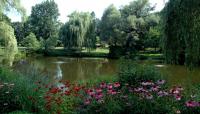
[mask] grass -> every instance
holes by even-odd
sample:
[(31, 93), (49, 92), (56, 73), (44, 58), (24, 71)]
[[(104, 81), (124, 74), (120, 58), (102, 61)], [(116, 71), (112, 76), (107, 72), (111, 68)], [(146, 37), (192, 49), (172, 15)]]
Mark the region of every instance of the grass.
[[(57, 47), (54, 49), (50, 50), (47, 54), (47, 56), (63, 56), (78, 57), (108, 57), (109, 50), (106, 48), (98, 48), (94, 50), (91, 50), (90, 52), (86, 50), (85, 49), (80, 52), (76, 51), (66, 50), (63, 49), (63, 47)], [(40, 53), (42, 53), (41, 51)]]

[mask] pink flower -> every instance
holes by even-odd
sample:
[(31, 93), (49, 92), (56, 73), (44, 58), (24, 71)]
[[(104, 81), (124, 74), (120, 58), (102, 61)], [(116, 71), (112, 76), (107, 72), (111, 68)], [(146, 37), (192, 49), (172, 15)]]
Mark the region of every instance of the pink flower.
[(120, 83), (119, 82), (115, 82), (114, 85), (115, 89), (116, 88), (120, 87)]
[(150, 88), (152, 89), (150, 90), (154, 91), (158, 91), (160, 88), (160, 86), (154, 86)]
[(102, 93), (98, 93), (95, 97), (96, 99), (100, 99), (104, 96), (103, 95)]
[(134, 91), (137, 92), (142, 92), (144, 90), (143, 87), (137, 87), (139, 88), (135, 88)]
[(147, 82), (142, 82), (141, 85), (144, 86), (150, 86), (155, 84), (151, 81), (145, 81)]
[(100, 88), (106, 88), (106, 86), (107, 86), (105, 82), (103, 82), (100, 84)]
[(86, 99), (84, 102), (85, 105), (88, 105), (92, 102), (88, 99)]
[(112, 84), (108, 84), (107, 87), (108, 89), (112, 89), (113, 88)]
[(149, 94), (146, 94), (146, 99), (150, 99), (149, 100), (153, 99), (153, 95)]
[(96, 91), (97, 93), (101, 93), (102, 91), (102, 89), (101, 88), (97, 88)]
[(87, 92), (88, 95), (92, 96), (96, 95), (95, 94), (94, 90), (90, 89), (88, 89)]
[(194, 101), (188, 101), (185, 103), (187, 107), (195, 107), (199, 106), (199, 103)]
[(159, 97), (168, 96), (170, 94), (167, 92), (163, 91), (159, 91), (158, 94)]
[(108, 93), (109, 94), (114, 95), (118, 93), (114, 90), (110, 90), (109, 88)]
[(163, 80), (158, 80), (157, 83), (158, 85), (162, 85), (167, 81)]
[(181, 95), (177, 94), (179, 95), (175, 95), (175, 99), (178, 101), (181, 100)]

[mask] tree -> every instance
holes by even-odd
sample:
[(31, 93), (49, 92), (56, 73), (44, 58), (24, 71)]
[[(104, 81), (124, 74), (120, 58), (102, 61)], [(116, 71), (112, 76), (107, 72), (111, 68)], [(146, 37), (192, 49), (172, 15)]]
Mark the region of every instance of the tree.
[(14, 22), (13, 21), (12, 26), (14, 29), (14, 31), (17, 41), (18, 44), (21, 44), (22, 41), (25, 37), (24, 31), (25, 27), (24, 29), (24, 23), (22, 22)]
[[(101, 19), (101, 23), (100, 28), (101, 26), (100, 33), (100, 37), (102, 41), (105, 41), (109, 43), (111, 42), (108, 42), (112, 40), (110, 39), (115, 39), (117, 38), (113, 38), (116, 33), (114, 30), (115, 29), (119, 29), (117, 28), (119, 23), (120, 23), (121, 15), (120, 13), (113, 4), (111, 5), (105, 10)], [(116, 43), (118, 42), (113, 42), (117, 45)]]
[(157, 49), (160, 45), (159, 46), (161, 39), (161, 31), (159, 26), (155, 26), (157, 27), (151, 27), (147, 34), (146, 38), (147, 36), (147, 38), (144, 43), (145, 44), (145, 48), (146, 47), (154, 48), (156, 53)]
[(124, 6), (119, 10), (118, 10), (112, 5), (110, 6), (105, 10), (101, 20), (101, 25), (100, 29), (101, 35), (101, 40), (104, 41), (108, 42), (110, 49), (110, 55), (118, 56), (122, 55), (127, 54), (131, 55), (136, 53), (140, 50), (144, 48), (144, 39), (146, 34), (149, 30), (152, 25), (153, 27), (156, 22), (157, 24), (157, 18), (152, 15), (151, 15), (150, 11), (151, 11), (155, 8), (150, 5), (148, 0), (135, 0), (137, 1), (130, 2), (130, 4)]
[(5, 10), (8, 11), (11, 9), (16, 9), (18, 13), (19, 12), (22, 16), (23, 18), (25, 14), (25, 11), (23, 7), (21, 7), (20, 2), (20, 0), (1, 0), (0, 3), (0, 17), (1, 15), (0, 24), (0, 39), (3, 39), (4, 40), (5, 48), (5, 59), (9, 62), (5, 62), (10, 66), (12, 65), (12, 61), (14, 60), (14, 57), (18, 50), (17, 47), (17, 42), (15, 37), (13, 28), (9, 25), (8, 20), (8, 18), (3, 18), (6, 16), (3, 13)]
[(199, 31), (200, 27), (200, 14), (199, 16), (200, 10), (200, 6), (199, 8), (200, 1), (196, 0), (169, 0), (163, 11), (163, 15), (164, 35), (163, 44), (164, 53), (166, 60), (167, 63), (176, 64), (185, 64), (188, 66), (199, 66), (200, 64), (200, 37), (199, 39), (200, 33)]
[[(43, 2), (40, 4), (38, 4), (33, 7), (32, 8), (31, 17), (30, 15), (31, 26), (33, 30), (33, 31), (37, 38), (43, 37), (44, 43), (45, 52), (47, 52), (49, 48), (56, 45), (57, 44), (58, 32), (58, 19), (59, 13), (57, 4), (53, 1), (55, 0), (48, 0), (44, 2)], [(47, 43), (51, 41), (50, 40), (56, 41), (52, 43)]]
[(34, 33), (30, 33), (22, 42), (22, 45), (30, 49), (37, 50), (40, 48), (40, 43), (37, 39)]
[(87, 12), (74, 12), (70, 15), (69, 16), (69, 20), (62, 28), (61, 26), (60, 32), (60, 36), (63, 41), (64, 47), (69, 49), (76, 48), (81, 49), (82, 47), (86, 47), (88, 49), (94, 48), (95, 46), (96, 41), (95, 28), (95, 19), (94, 15), (91, 14)]
[(4, 43), (3, 43), (5, 47), (5, 52), (4, 50), (5, 54), (5, 58), (9, 66), (12, 66), (12, 62), (14, 59), (14, 55), (18, 52), (17, 43), (14, 33), (14, 31), (12, 27), (6, 23), (2, 21), (0, 21), (0, 39), (3, 39)]

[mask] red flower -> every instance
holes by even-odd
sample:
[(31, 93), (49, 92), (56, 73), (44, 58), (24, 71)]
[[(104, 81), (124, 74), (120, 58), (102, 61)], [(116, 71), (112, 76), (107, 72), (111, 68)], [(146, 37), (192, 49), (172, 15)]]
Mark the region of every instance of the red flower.
[(67, 81), (64, 83), (65, 87), (70, 87), (70, 83), (71, 82)]
[(75, 86), (74, 89), (74, 91), (78, 92), (78, 90), (79, 92), (81, 88), (77, 86)]
[(66, 90), (65, 93), (65, 95), (70, 95), (72, 93), (68, 90)]
[(55, 94), (59, 92), (60, 91), (59, 88), (52, 88), (49, 92), (53, 94)]
[(52, 98), (51, 96), (46, 96), (44, 97), (48, 103), (49, 102), (53, 99)]

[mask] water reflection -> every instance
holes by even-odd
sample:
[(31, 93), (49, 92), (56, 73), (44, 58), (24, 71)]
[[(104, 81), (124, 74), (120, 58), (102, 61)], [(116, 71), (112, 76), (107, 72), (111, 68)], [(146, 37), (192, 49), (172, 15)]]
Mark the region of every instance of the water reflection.
[(52, 79), (60, 80), (61, 79), (73, 81), (82, 80), (88, 79), (92, 77), (96, 77), (104, 75), (108, 75), (108, 76), (117, 74), (116, 73), (116, 65), (117, 61), (115, 60), (102, 59), (92, 58), (75, 58), (55, 57), (34, 57), (36, 58), (30, 57), (32, 58), (27, 58), (26, 62), (29, 64), (21, 64), (15, 65), (17, 70), (20, 70), (25, 69), (30, 66), (34, 66), (41, 70), (39, 71), (45, 74), (46, 73), (52, 76)]
[[(74, 81), (83, 80), (98, 77), (103, 75), (106, 76), (112, 76), (117, 74), (117, 68), (118, 60), (101, 59), (93, 58), (76, 58), (56, 57), (30, 57), (32, 58), (27, 58), (25, 64), (23, 64), (15, 65), (16, 69), (20, 71), (24, 69), (26, 69), (31, 66), (33, 66), (40, 70), (41, 73), (47, 75), (51, 77), (55, 80), (55, 77), (58, 81), (60, 79)], [(195, 70), (193, 71), (189, 71), (186, 67), (182, 66), (174, 65), (165, 65), (158, 61), (140, 61), (139, 64), (151, 64), (155, 66), (156, 64), (156, 67), (165, 77), (170, 85), (183, 85), (188, 86), (195, 83), (200, 83), (200, 68), (193, 69)]]

